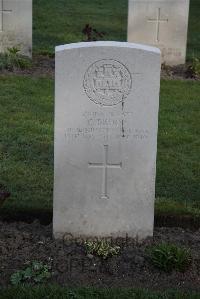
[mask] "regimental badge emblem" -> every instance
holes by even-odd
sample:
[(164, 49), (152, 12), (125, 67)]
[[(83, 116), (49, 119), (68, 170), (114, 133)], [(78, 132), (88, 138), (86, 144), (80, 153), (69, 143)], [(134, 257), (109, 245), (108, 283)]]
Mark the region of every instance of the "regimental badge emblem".
[(89, 67), (85, 74), (83, 84), (86, 93), (90, 100), (97, 104), (104, 106), (112, 106), (124, 101), (127, 97), (131, 90), (132, 84), (132, 80), (131, 75), (128, 69), (121, 63), (115, 60), (109, 59), (104, 59), (106, 60), (101, 60), (94, 63)]

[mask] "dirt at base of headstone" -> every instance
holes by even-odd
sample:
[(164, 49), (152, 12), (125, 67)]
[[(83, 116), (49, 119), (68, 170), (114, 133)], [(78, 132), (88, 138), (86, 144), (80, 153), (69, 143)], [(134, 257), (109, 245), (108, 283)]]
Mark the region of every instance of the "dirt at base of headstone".
[(5, 75), (14, 75), (12, 74), (19, 75), (25, 75), (39, 77), (46, 76), (52, 78), (54, 78), (55, 63), (55, 59), (50, 57), (41, 55), (36, 55), (38, 56), (33, 56), (32, 62), (32, 66), (28, 68), (24, 69), (17, 68), (11, 71), (7, 70), (2, 70), (1, 69), (0, 74)]
[[(149, 238), (142, 243), (135, 244), (130, 238), (121, 248), (120, 255), (104, 260), (101, 258), (87, 255), (83, 245), (78, 245), (77, 240), (68, 242), (56, 241), (52, 238), (52, 225), (43, 226), (37, 220), (30, 224), (21, 222), (6, 223), (8, 222), (0, 222), (0, 286), (7, 287), (10, 283), (10, 276), (17, 271), (21, 269), (25, 269), (28, 261), (40, 261), (46, 264), (51, 264), (52, 268), (52, 278), (48, 281), (62, 285), (71, 286), (121, 287), (126, 287), (147, 288), (155, 290), (170, 289), (176, 288), (186, 290), (200, 290), (200, 230), (194, 232), (188, 229), (176, 228), (156, 228), (154, 234), (154, 239)], [(158, 270), (150, 264), (147, 258), (145, 248), (153, 243), (163, 242), (175, 243), (191, 250), (193, 259), (192, 266), (184, 273), (175, 272), (167, 273)]]
[[(54, 57), (52, 57), (41, 55), (37, 55), (33, 56), (33, 64), (31, 68), (26, 69), (22, 70), (20, 69), (16, 69), (12, 71), (0, 71), (0, 74), (6, 75), (10, 75), (14, 74), (19, 75), (29, 75), (38, 77), (43, 76), (54, 78), (55, 65), (55, 61)], [(200, 81), (200, 77), (194, 77), (188, 70), (189, 65), (188, 63), (184, 65), (173, 66), (173, 67), (163, 65), (162, 67), (161, 76), (162, 79), (173, 80), (179, 80)]]

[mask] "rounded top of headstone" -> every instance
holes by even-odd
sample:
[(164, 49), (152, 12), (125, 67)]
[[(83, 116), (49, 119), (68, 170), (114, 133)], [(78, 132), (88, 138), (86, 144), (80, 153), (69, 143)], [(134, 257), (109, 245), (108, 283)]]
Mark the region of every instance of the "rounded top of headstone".
[(60, 51), (84, 48), (103, 47), (114, 47), (136, 49), (154, 53), (159, 54), (161, 53), (160, 49), (150, 46), (142, 44), (133, 43), (125, 42), (107, 41), (98, 41), (94, 42), (86, 42), (74, 43), (57, 46), (55, 49), (56, 52), (60, 52)]

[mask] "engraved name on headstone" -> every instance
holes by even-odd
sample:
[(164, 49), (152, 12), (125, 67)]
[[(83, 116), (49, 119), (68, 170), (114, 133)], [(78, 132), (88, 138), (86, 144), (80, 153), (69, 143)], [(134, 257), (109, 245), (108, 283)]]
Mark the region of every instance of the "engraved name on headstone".
[(176, 65), (185, 63), (187, 38), (189, 7), (189, 0), (129, 0), (128, 23), (128, 41), (154, 46), (160, 48), (162, 55), (162, 62), (171, 65)]
[(15, 47), (19, 49), (21, 54), (28, 56), (32, 56), (32, 0), (0, 0), (0, 52), (6, 52), (8, 48)]
[(61, 238), (66, 232), (76, 236), (123, 236), (127, 234), (132, 237), (144, 238), (153, 234), (155, 178), (159, 97), (160, 67), (160, 51), (156, 48), (127, 43), (113, 42), (93, 42), (72, 44), (56, 47), (56, 84), (55, 111), (55, 162), (53, 230), (55, 238)]

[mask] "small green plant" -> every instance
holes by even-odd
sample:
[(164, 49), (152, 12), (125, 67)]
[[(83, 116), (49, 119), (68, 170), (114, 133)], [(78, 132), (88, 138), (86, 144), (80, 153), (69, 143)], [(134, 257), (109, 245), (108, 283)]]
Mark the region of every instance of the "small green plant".
[(47, 279), (51, 277), (51, 273), (50, 271), (51, 267), (47, 265), (37, 261), (34, 261), (30, 263), (30, 265), (24, 270), (22, 270), (18, 271), (11, 275), (10, 282), (11, 280), (11, 284), (16, 286), (17, 285), (25, 283), (34, 283), (32, 284), (42, 283), (46, 281)]
[(161, 243), (153, 246), (147, 249), (147, 250), (150, 260), (154, 266), (166, 272), (170, 272), (173, 270), (175, 270), (180, 272), (184, 272), (189, 266), (190, 265), (192, 260), (190, 251), (184, 248), (178, 246), (174, 244), (165, 243)]
[(15, 69), (25, 69), (31, 67), (31, 61), (28, 57), (22, 56), (24, 55), (19, 54), (19, 48), (15, 47), (11, 47), (13, 48), (8, 48), (6, 52), (4, 53), (0, 53), (0, 70), (7, 70), (12, 71)]
[(108, 241), (104, 240), (99, 240), (97, 241), (86, 241), (85, 244), (87, 254), (91, 254), (99, 256), (103, 258), (104, 259), (108, 258), (110, 256), (114, 256), (119, 254), (120, 248), (119, 246), (112, 246)]
[(7, 48), (8, 53), (11, 55), (15, 55), (19, 54), (20, 50), (18, 47), (14, 47), (10, 48)]
[(200, 77), (200, 59), (198, 58), (193, 58), (192, 62), (189, 66), (187, 72), (190, 76), (191, 77), (197, 78)]

